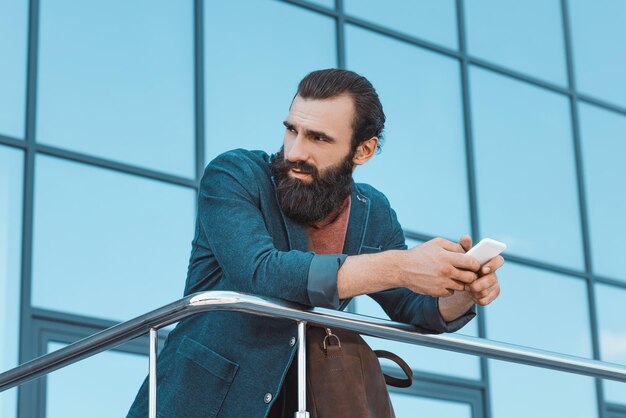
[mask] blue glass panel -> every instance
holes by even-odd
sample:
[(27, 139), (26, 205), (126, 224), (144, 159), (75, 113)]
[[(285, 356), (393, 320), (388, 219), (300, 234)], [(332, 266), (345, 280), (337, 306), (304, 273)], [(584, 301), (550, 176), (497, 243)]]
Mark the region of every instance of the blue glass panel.
[(390, 394), (395, 414), (397, 418), (414, 418), (418, 416), (421, 418), (472, 418), (472, 414), (471, 405), (458, 402), (444, 401), (436, 399), (431, 399), (392, 392)]
[[(598, 314), (601, 359), (608, 362), (626, 365), (626, 324), (623, 319), (626, 318), (626, 289), (597, 284), (595, 288), (596, 305)], [(605, 395), (605, 399), (609, 402), (626, 404), (626, 383), (620, 383), (612, 381), (604, 381)]]
[[(556, 417), (579, 418), (593, 418), (598, 416), (595, 382), (593, 378), (567, 373), (497, 361), (489, 361), (490, 387), (491, 394), (492, 414), (493, 418), (552, 418)], [(557, 328), (562, 324), (554, 322), (552, 328)]]
[(583, 262), (577, 187), (570, 115), (567, 98), (530, 85), (477, 68), (471, 68), (470, 74), (479, 217), (482, 234), (507, 243), (509, 253), (578, 269), (583, 269)]
[(42, 156), (37, 159), (36, 175), (33, 271), (33, 305), (40, 307), (119, 320), (125, 320), (182, 297), (193, 230), (195, 192), (190, 189), (49, 157)]
[[(16, 366), (18, 362), (20, 302), (20, 284), (22, 231), (23, 173), (23, 152), (14, 149), (0, 146), (0, 342), (0, 372)], [(0, 393), (0, 417), (14, 417), (16, 412), (16, 390)]]
[(474, 56), (550, 82), (566, 85), (566, 65), (561, 7), (560, 0), (527, 0), (522, 2), (514, 0), (477, 0), (464, 2), (466, 18), (468, 53)]
[(469, 231), (469, 216), (461, 100), (459, 66), (458, 61), (349, 25), (346, 29), (347, 61), (348, 68), (364, 75), (370, 80), (378, 92), (387, 116), (386, 141), (381, 154), (376, 156), (362, 168), (358, 168), (355, 173), (357, 180), (372, 184), (385, 193), (398, 214), (399, 220), (405, 229), (436, 235), (456, 238)]
[(594, 271), (601, 275), (626, 280), (622, 258), (623, 238), (626, 233), (626, 223), (623, 218), (626, 211), (626, 195), (622, 192), (626, 183), (626, 173), (623, 166), (626, 161), (626, 117), (581, 103), (579, 107), (580, 111), (583, 163), (584, 170), (593, 266)]
[[(486, 308), (487, 334), (489, 339), (579, 356), (591, 357), (592, 353), (587, 293), (585, 281), (508, 262), (498, 272), (502, 292), (498, 299)], [(532, 306), (528, 305), (532, 300)]]
[[(89, 417), (98, 418), (121, 417), (125, 416), (148, 370), (148, 358), (145, 356), (123, 353), (119, 351), (107, 351), (64, 368), (53, 372), (47, 378), (46, 411), (46, 418), (80, 418)], [(49, 342), (48, 347), (48, 353), (64, 347), (63, 343)]]
[(624, 25), (626, 18), (626, 3), (622, 0), (606, 0), (599, 2), (584, 0), (569, 0), (568, 3), (572, 34), (573, 54), (577, 86), (580, 91), (615, 103), (621, 106), (626, 107), (626, 51), (626, 29)]
[(0, 67), (0, 133), (17, 138), (24, 138), (26, 95), (27, 60), (28, 0), (0, 0), (0, 56), (2, 60)]
[(458, 48), (457, 19), (455, 1), (451, 0), (362, 0), (344, 0), (344, 7), (345, 13), (365, 20), (369, 20), (373, 22), (399, 32), (403, 32), (416, 37), (454, 49)]
[(222, 152), (235, 148), (262, 149), (271, 152), (277, 151), (282, 144), (284, 129), (283, 122), (299, 82), (309, 71), (336, 66), (335, 23), (333, 19), (306, 10), (296, 6), (278, 2), (251, 2), (243, 0), (227, 1), (207, 2), (205, 6), (205, 27), (206, 157), (208, 162)]
[(143, 0), (134, 1), (106, 0), (83, 2), (59, 0), (41, 2), (39, 37), (39, 66), (38, 81), (37, 138), (40, 142), (106, 158), (189, 177), (194, 176), (194, 69), (193, 46), (193, 1)]
[[(0, 413), (2, 417), (11, 418), (17, 418), (17, 398), (18, 392), (17, 388), (14, 388), (0, 393)], [(5, 371), (4, 369), (1, 371)]]
[[(369, 337), (364, 338), (373, 349), (381, 349), (390, 351), (397, 354), (402, 358), (414, 369), (434, 373), (452, 375), (472, 379), (480, 379), (481, 375), (479, 357), (465, 355), (441, 350), (387, 340)], [(388, 317), (377, 303), (368, 296), (359, 296), (354, 299), (357, 314), (388, 319)], [(457, 333), (474, 336), (478, 336), (477, 321), (473, 320)]]

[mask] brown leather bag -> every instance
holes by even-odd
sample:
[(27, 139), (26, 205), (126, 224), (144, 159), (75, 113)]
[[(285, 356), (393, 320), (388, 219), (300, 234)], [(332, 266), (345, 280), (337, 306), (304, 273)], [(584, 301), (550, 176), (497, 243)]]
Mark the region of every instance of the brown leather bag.
[[(307, 327), (307, 407), (311, 418), (396, 418), (385, 383), (400, 387), (409, 387), (412, 382), (412, 372), (409, 366), (395, 354), (380, 350), (374, 352), (359, 334), (350, 331), (325, 329), (317, 327)], [(394, 378), (383, 374), (378, 357), (387, 358), (397, 363), (407, 375), (407, 379)]]

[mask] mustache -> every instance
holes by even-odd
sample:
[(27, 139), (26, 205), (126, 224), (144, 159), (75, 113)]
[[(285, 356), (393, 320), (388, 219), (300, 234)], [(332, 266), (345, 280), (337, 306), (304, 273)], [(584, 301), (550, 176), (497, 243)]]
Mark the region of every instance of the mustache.
[(276, 155), (273, 162), (274, 168), (277, 171), (281, 173), (287, 173), (292, 169), (296, 169), (302, 173), (311, 175), (315, 180), (320, 180), (319, 171), (316, 167), (304, 161), (291, 161), (284, 159), (284, 154), (282, 148)]
[(317, 177), (318, 172), (317, 168), (308, 163), (301, 161), (291, 162), (287, 160), (286, 164), (289, 169), (295, 169), (303, 173), (308, 174), (315, 175), (313, 176)]

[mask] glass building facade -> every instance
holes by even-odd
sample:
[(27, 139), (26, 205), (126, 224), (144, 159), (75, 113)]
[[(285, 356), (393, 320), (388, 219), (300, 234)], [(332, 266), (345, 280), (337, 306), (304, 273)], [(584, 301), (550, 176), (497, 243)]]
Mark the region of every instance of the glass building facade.
[[(626, 3), (621, 0), (320, 0), (138, 1), (0, 0), (0, 357), (2, 371), (181, 297), (194, 227), (197, 186), (205, 165), (220, 152), (238, 147), (276, 152), (282, 143), (283, 121), (299, 80), (314, 68), (343, 67), (368, 76), (379, 92), (388, 120), (383, 152), (356, 172), (357, 179), (383, 190), (395, 208), (411, 246), (440, 235), (455, 241), (464, 233), (507, 242), (506, 263), (499, 273), (503, 295), (459, 333), (626, 365), (626, 275), (622, 260), (626, 205)], [(371, 346), (398, 352), (416, 371), (412, 388), (391, 391), (398, 418), (497, 418), (537, 417), (626, 418), (626, 384), (613, 382), (370, 338)], [(141, 338), (0, 395), (0, 417), (123, 417), (147, 371), (147, 338)], [(385, 317), (371, 298), (361, 295), (349, 308), (358, 313)]]

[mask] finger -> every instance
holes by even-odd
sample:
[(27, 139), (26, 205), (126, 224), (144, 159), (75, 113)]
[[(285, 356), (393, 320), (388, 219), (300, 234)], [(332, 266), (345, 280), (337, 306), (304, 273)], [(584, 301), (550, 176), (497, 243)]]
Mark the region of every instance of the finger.
[(450, 290), (459, 291), (464, 291), (465, 287), (465, 283), (453, 279), (449, 279), (446, 288)]
[(449, 251), (459, 253), (465, 253), (465, 251), (461, 245), (442, 238), (437, 238), (437, 241), (441, 248), (442, 248)]
[(472, 240), (470, 236), (466, 234), (466, 235), (461, 236), (460, 240), (459, 238), (459, 243), (463, 248), (465, 252), (469, 251), (470, 248), (471, 250), (472, 244)]
[(451, 275), (451, 278), (463, 283), (464, 284), (470, 284), (474, 282), (478, 277), (477, 274), (471, 271), (467, 270), (461, 270), (454, 268), (454, 269)]
[(488, 293), (488, 295), (478, 299), (476, 302), (481, 306), (485, 306), (491, 303), (492, 302), (499, 296), (500, 292), (500, 287), (495, 287), (497, 288), (492, 289), (492, 291)]
[(497, 285), (497, 280), (494, 274), (483, 276), (478, 279), (469, 285), (470, 292), (473, 294), (477, 294), (484, 291), (492, 288)]
[(449, 253), (448, 260), (454, 267), (465, 270), (469, 270), (475, 272), (480, 271), (480, 265), (478, 261), (473, 257), (469, 256), (465, 254), (453, 253)]
[(494, 272), (504, 264), (504, 259), (502, 256), (498, 255), (486, 263), (485, 264), (481, 269), (481, 273), (486, 274), (491, 273), (489, 272)]
[(498, 286), (494, 285), (486, 288), (480, 291), (470, 291), (470, 296), (475, 300), (479, 300), (488, 296), (495, 290), (493, 289), (497, 289)]
[(496, 289), (499, 289), (500, 287), (495, 277), (490, 277), (487, 285), (480, 283), (475, 286), (469, 285), (470, 289), (470, 293), (474, 299), (478, 299), (482, 298), (486, 296)]

